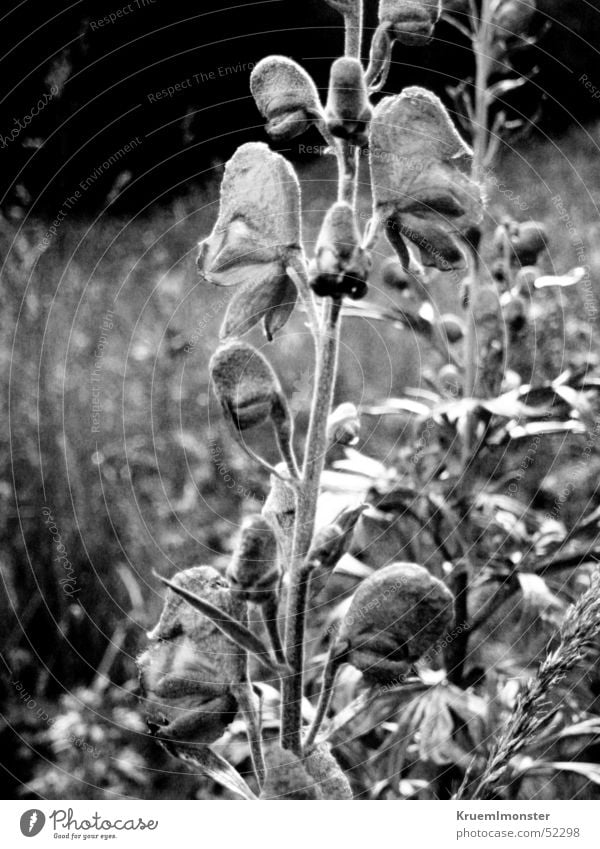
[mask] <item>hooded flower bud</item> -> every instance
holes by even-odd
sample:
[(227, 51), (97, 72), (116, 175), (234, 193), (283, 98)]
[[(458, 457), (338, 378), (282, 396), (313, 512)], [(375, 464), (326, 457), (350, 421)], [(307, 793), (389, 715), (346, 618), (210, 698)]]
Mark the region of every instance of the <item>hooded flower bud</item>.
[(348, 402), (339, 405), (330, 415), (327, 422), (327, 438), (330, 445), (337, 444), (347, 446), (354, 446), (358, 441), (360, 433), (360, 420), (358, 411), (355, 405)]
[(448, 340), (452, 345), (462, 340), (465, 334), (464, 326), (461, 320), (454, 314), (447, 313), (442, 315), (440, 320), (441, 326)]
[(389, 27), (392, 38), (407, 46), (424, 46), (431, 40), (434, 28), (441, 14), (441, 0), (380, 0), (379, 9), (379, 20), (381, 25)]
[(197, 263), (201, 277), (216, 286), (244, 286), (231, 300), (222, 330), (222, 338), (243, 334), (262, 320), (269, 340), (286, 322), (294, 308), (297, 296), (296, 288), (285, 272), (290, 260), (301, 256), (300, 191), (296, 174), (285, 158), (260, 143), (250, 143), (241, 146), (227, 163), (221, 188), (218, 219), (210, 236), (200, 243)]
[(294, 61), (286, 57), (276, 55), (265, 57), (255, 66), (250, 76), (250, 89), (260, 112), (267, 120), (266, 130), (275, 140), (287, 140), (299, 135), (309, 128), (312, 123), (319, 119), (322, 113), (318, 92), (313, 81), (306, 71)]
[(513, 267), (534, 266), (539, 256), (547, 247), (547, 233), (543, 224), (535, 221), (527, 221), (520, 223), (507, 219), (503, 224), (497, 227), (494, 236), (493, 245), (496, 256), (503, 257), (507, 254)]
[(261, 353), (250, 345), (240, 341), (234, 341), (221, 346), (211, 358), (209, 366), (212, 383), (217, 397), (221, 404), (226, 418), (237, 431), (243, 431), (263, 423), (270, 419), (277, 425), (290, 426), (290, 414), (277, 377), (271, 366)]
[(370, 128), (370, 165), (375, 207), (373, 219), (386, 224), (385, 233), (406, 268), (409, 258), (404, 239), (412, 241), (420, 250), (423, 263), (445, 271), (465, 266), (465, 258), (459, 242), (479, 223), (482, 216), (482, 200), (479, 186), (471, 178), (472, 152), (459, 135), (439, 98), (422, 88), (410, 87), (397, 96), (384, 98), (376, 106)]
[(515, 260), (518, 265), (523, 266), (530, 266), (535, 265), (539, 256), (547, 247), (547, 232), (543, 224), (535, 221), (527, 221), (518, 225), (518, 233), (511, 240)]
[(363, 582), (357, 590), (340, 628), (338, 641), (347, 648), (346, 660), (362, 671), (367, 680), (383, 684), (391, 682), (406, 672), (410, 666), (426, 653), (447, 634), (453, 623), (453, 596), (444, 584), (422, 567), (411, 563), (394, 563), (377, 571)]
[(493, 18), (493, 22), (497, 28), (499, 38), (506, 40), (522, 37), (525, 32), (529, 29), (529, 25), (536, 11), (536, 4), (535, 0), (500, 0), (496, 7)]
[(511, 293), (507, 293), (501, 300), (503, 316), (511, 336), (515, 336), (521, 333), (527, 324), (527, 308), (522, 298)]
[[(150, 727), (161, 736), (184, 741), (209, 744), (219, 738), (234, 719), (238, 705), (231, 689), (234, 685), (246, 680), (247, 654), (224, 635), (211, 620), (196, 610), (169, 588), (160, 621), (148, 635), (151, 645), (138, 659), (141, 686)], [(178, 573), (172, 581), (206, 600), (240, 621), (245, 619), (245, 605), (241, 599), (232, 594), (225, 580), (211, 567), (199, 566)]]
[(346, 202), (336, 202), (328, 211), (324, 219), (316, 245), (315, 256), (309, 271), (312, 289), (319, 296), (339, 297), (346, 295), (355, 300), (364, 297), (367, 291), (367, 279), (371, 264), (370, 255), (360, 247), (360, 235), (358, 231), (352, 207)]
[(404, 268), (401, 262), (394, 258), (390, 258), (384, 264), (382, 270), (382, 280), (385, 285), (401, 292), (404, 292), (410, 288), (413, 278), (410, 272)]
[(233, 589), (239, 592), (243, 599), (260, 605), (276, 593), (280, 583), (281, 571), (278, 563), (277, 540), (270, 525), (262, 515), (257, 514), (247, 517), (242, 526), (239, 541), (226, 573)]
[(363, 146), (367, 143), (366, 128), (372, 116), (372, 111), (368, 96), (363, 68), (360, 60), (350, 57), (341, 57), (334, 61), (331, 68), (328, 97), (326, 108), (326, 119), (328, 128), (333, 135), (354, 142), (359, 145)]

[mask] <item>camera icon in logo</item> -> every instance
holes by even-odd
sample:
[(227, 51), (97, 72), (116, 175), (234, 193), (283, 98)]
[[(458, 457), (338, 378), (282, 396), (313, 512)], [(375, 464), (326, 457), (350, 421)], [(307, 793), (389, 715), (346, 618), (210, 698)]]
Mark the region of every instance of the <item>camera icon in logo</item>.
[(40, 809), (31, 809), (24, 812), (20, 819), (20, 828), (23, 835), (27, 837), (33, 837), (40, 833), (45, 824), (45, 815)]

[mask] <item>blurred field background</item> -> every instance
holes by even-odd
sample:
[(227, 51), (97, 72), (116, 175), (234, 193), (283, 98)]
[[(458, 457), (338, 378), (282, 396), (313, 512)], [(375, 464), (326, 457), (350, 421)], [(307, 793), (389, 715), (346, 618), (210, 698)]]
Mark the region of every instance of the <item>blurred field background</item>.
[[(261, 506), (268, 483), (230, 438), (208, 387), (207, 361), (214, 348), (229, 292), (197, 282), (194, 265), (197, 241), (209, 232), (216, 216), (219, 166), (210, 188), (153, 206), (133, 218), (119, 218), (109, 208), (95, 218), (67, 217), (45, 250), (39, 250), (49, 222), (2, 220), (1, 247), (6, 272), (2, 289), (0, 367), (4, 401), (1, 409), (0, 566), (6, 591), (0, 598), (0, 637), (7, 674), (2, 676), (2, 792), (6, 797), (93, 798), (198, 796), (209, 791), (209, 784), (185, 776), (147, 737), (135, 704), (135, 657), (163, 602), (152, 570), (167, 574), (195, 563), (224, 563), (243, 511)], [(503, 154), (489, 182), (488, 231), (505, 215), (544, 220), (551, 237), (545, 268), (559, 273), (579, 264), (574, 243), (581, 238), (597, 297), (600, 278), (600, 173), (597, 167), (598, 127), (590, 125), (549, 140), (540, 135)], [(363, 404), (419, 384), (420, 371), (441, 364), (418, 336), (375, 322), (346, 319), (337, 398)], [(543, 309), (536, 324), (537, 376), (551, 378), (579, 360), (598, 361), (597, 329), (587, 322), (580, 290), (546, 290), (538, 296)], [(297, 310), (290, 329), (267, 350), (296, 412), (299, 439), (305, 426), (313, 361), (301, 314)], [(323, 159), (301, 170), (308, 249), (334, 191), (331, 161)], [(361, 450), (390, 463), (403, 444), (402, 426), (371, 419), (363, 431)], [(440, 275), (432, 284), (442, 311), (457, 309), (457, 285)], [(597, 468), (572, 501), (596, 501)], [(372, 287), (381, 303), (398, 296), (382, 290), (376, 273)], [(264, 438), (261, 450), (274, 461), (272, 446)], [(556, 212), (558, 196), (572, 223)], [(370, 203), (366, 190), (361, 203), (366, 217)], [(377, 263), (389, 250), (381, 241)], [(251, 341), (266, 345), (256, 331)]]

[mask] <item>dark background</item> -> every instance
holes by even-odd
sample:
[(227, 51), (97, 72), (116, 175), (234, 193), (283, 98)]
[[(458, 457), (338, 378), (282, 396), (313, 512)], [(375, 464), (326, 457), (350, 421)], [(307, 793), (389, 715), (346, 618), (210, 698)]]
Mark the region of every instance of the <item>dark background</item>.
[[(248, 65), (275, 50), (303, 63), (322, 88), (326, 85), (330, 61), (338, 54), (342, 38), (342, 18), (322, 0), (265, 0), (239, 4), (206, 0), (195, 4), (180, 0), (144, 0), (72, 3), (9, 0), (0, 23), (2, 106), (0, 132), (6, 138), (59, 76), (65, 80), (60, 97), (53, 99), (18, 137), (1, 148), (0, 193), (3, 209), (28, 206), (31, 212), (51, 216), (73, 190), (109, 157), (138, 135), (143, 142), (122, 158), (122, 169), (109, 168), (86, 192), (78, 206), (79, 212), (91, 211), (117, 195), (116, 207), (130, 212), (158, 199), (167, 199), (206, 179), (217, 161), (225, 161), (239, 144), (250, 139), (265, 139), (261, 120), (248, 93)], [(533, 29), (542, 33), (538, 47), (527, 55), (527, 63), (540, 69), (526, 93), (520, 92), (517, 107), (531, 113), (544, 99), (543, 128), (555, 135), (575, 120), (588, 121), (597, 115), (599, 103), (578, 80), (585, 71), (593, 83), (600, 42), (599, 3), (541, 0)], [(426, 51), (396, 47), (388, 89), (392, 92), (417, 80), (444, 95), (446, 87), (471, 73), (469, 44), (444, 22), (437, 27), (435, 40)], [(156, 92), (187, 79), (192, 83), (171, 97), (151, 100)], [(127, 9), (114, 23), (99, 24), (104, 15)], [(375, 23), (377, 2), (366, 0), (370, 25)], [(196, 82), (193, 74), (212, 74), (215, 78)], [(302, 141), (319, 144), (319, 136)]]

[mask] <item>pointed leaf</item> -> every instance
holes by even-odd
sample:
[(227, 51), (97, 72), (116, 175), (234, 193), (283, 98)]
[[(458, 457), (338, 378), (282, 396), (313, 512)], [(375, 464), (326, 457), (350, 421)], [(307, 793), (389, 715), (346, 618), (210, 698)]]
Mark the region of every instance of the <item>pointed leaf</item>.
[(163, 743), (163, 746), (174, 756), (198, 769), (203, 773), (236, 795), (246, 800), (256, 800), (257, 798), (241, 775), (223, 758), (207, 746), (203, 746), (184, 743)]
[(246, 627), (222, 610), (193, 593), (158, 574), (154, 573), (161, 582), (183, 598), (193, 607), (209, 618), (232, 642), (244, 649), (256, 655), (262, 663), (278, 676), (289, 673), (290, 669), (277, 664), (272, 658), (266, 645)]

